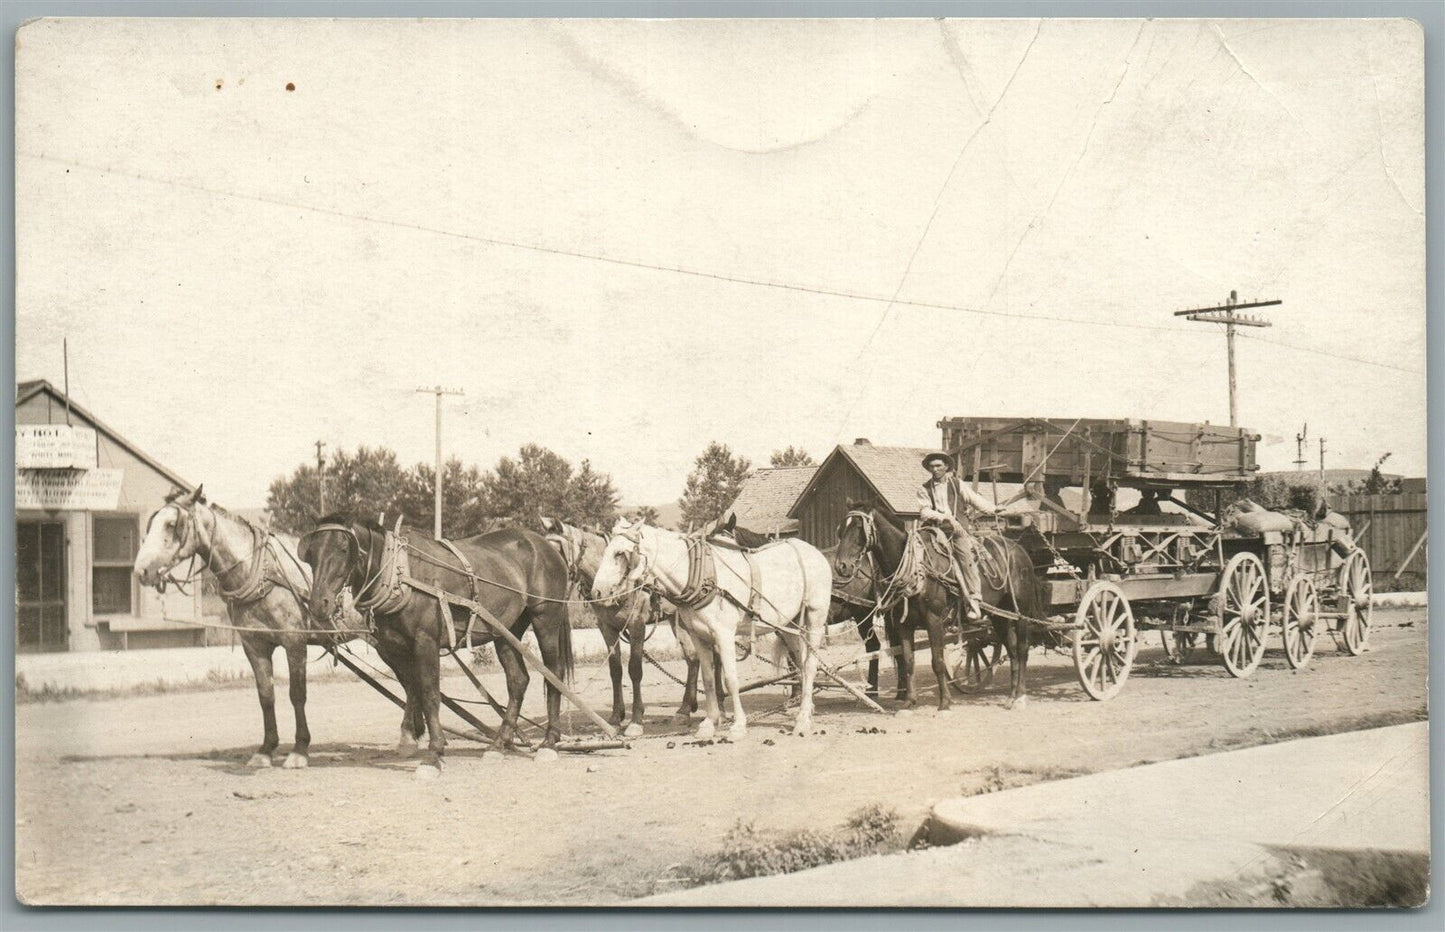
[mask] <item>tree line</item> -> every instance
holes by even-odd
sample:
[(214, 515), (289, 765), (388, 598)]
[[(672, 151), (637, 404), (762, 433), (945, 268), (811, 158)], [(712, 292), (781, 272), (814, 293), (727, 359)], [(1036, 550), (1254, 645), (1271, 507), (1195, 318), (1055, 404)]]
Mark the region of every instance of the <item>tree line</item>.
[[(555, 517), (577, 526), (605, 529), (620, 515), (619, 496), (610, 475), (597, 471), (586, 458), (576, 468), (562, 456), (538, 444), (526, 444), (515, 457), (503, 456), (492, 470), (484, 470), (453, 457), (443, 466), (442, 534), (449, 538), (462, 538), (509, 526), (539, 527), (541, 516)], [(266, 505), (275, 529), (296, 535), (310, 529), (322, 515), (321, 481), (324, 477), (324, 511), (391, 523), (403, 515), (408, 526), (425, 530), (433, 527), (435, 468), (425, 462), (406, 468), (389, 448), (360, 446), (355, 452), (336, 451), (318, 472), (316, 464), (302, 463), (286, 476), (277, 477), (269, 486)], [(695, 460), (680, 501), (682, 529), (705, 527), (720, 518), (754, 470), (750, 461), (714, 441)], [(804, 451), (790, 446), (771, 455), (772, 466), (813, 465), (813, 459)], [(628, 511), (656, 525), (660, 517), (657, 508), (646, 504)]]

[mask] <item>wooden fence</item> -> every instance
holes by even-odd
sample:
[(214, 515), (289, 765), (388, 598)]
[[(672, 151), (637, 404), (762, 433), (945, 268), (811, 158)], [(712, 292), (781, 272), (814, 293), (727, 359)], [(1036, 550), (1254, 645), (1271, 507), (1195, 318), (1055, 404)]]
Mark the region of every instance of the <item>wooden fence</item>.
[(1394, 576), (1405, 563), (1401, 576), (1413, 575), (1423, 582), (1426, 575), (1427, 550), (1428, 544), (1425, 540), (1427, 525), (1427, 493), (1409, 493), (1408, 494), (1330, 495), (1331, 506), (1349, 519), (1359, 543), (1365, 550), (1377, 579), (1385, 575)]

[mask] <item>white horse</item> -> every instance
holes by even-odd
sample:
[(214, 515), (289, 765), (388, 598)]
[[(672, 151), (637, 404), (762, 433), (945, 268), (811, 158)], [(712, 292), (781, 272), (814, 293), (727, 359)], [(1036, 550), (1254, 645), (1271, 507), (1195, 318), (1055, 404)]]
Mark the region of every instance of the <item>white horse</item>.
[[(812, 727), (813, 685), (831, 600), (831, 566), (817, 548), (794, 538), (749, 553), (634, 522), (618, 520), (593, 581), (595, 597), (614, 600), (637, 586), (652, 587), (678, 606), (680, 626), (690, 635), (699, 653), (708, 712), (696, 731), (698, 738), (711, 737), (722, 722), (717, 690), (711, 676), (714, 655), (719, 656), (734, 710), (733, 737), (745, 736), (747, 721), (738, 689), (737, 661), (734, 645), (737, 634), (757, 625), (757, 635), (778, 633), (801, 672), (801, 707), (795, 720), (794, 734), (806, 735)], [(710, 599), (693, 599), (699, 579), (697, 568), (711, 556), (718, 590)]]
[[(285, 649), (289, 670), (289, 692), (296, 720), (295, 741), (282, 766), (288, 769), (308, 767), (310, 735), (305, 716), (307, 644), (332, 644), (356, 636), (327, 633), (308, 626), (304, 603), (311, 586), (311, 569), (296, 558), (294, 546), (205, 500), (200, 487), (190, 494), (173, 494), (151, 517), (133, 566), (140, 583), (162, 590), (169, 583), (198, 582), (203, 572), (214, 574), (232, 626), (236, 630), (254, 675), (263, 716), (263, 742), (248, 762), (251, 767), (269, 767), (279, 744), (273, 678), (273, 654), (278, 645)], [(192, 559), (202, 560), (202, 568), (183, 581), (169, 575), (180, 564), (191, 565)]]

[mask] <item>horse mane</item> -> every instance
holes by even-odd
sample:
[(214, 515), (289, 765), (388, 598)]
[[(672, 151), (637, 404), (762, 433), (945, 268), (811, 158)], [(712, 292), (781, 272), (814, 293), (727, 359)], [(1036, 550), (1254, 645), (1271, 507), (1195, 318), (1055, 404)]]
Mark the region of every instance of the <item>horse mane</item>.
[[(253, 524), (247, 519), (230, 511), (218, 503), (208, 500), (203, 492), (197, 496), (195, 503), (205, 506), (214, 512), (253, 531), (257, 530)], [(174, 504), (181, 498), (191, 494), (182, 489), (176, 488), (166, 495), (163, 501), (164, 505)]]
[(318, 527), (323, 525), (334, 524), (349, 526), (354, 524), (381, 535), (386, 534), (386, 529), (374, 518), (355, 516), (346, 512), (332, 512), (317, 519), (316, 523)]
[(866, 499), (848, 500), (847, 505), (848, 511), (857, 511), (873, 515), (877, 518), (881, 518), (888, 524), (901, 533), (905, 530), (904, 526), (894, 519), (892, 512), (881, 504), (877, 499)]

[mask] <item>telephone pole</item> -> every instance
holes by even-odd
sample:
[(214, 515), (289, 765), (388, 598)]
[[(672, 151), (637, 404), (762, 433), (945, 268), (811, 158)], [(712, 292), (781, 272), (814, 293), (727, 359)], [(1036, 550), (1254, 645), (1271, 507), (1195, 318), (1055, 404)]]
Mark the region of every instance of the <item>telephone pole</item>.
[(416, 389), (416, 393), (433, 394), (435, 398), (435, 487), (434, 510), (434, 537), (440, 539), (442, 535), (443, 479), (442, 446), (442, 396), (447, 395), (462, 396), (464, 392), (458, 389), (446, 389), (438, 385), (433, 387)]
[(1224, 305), (1173, 312), (1176, 317), (1186, 317), (1190, 320), (1226, 324), (1228, 364), (1230, 427), (1238, 427), (1236, 395), (1235, 354), (1235, 326), (1270, 327), (1272, 323), (1261, 318), (1237, 314), (1242, 309), (1282, 305), (1282, 300), (1271, 300), (1239, 303), (1236, 291), (1231, 291), (1228, 301)]
[(1325, 472), (1325, 462), (1326, 442), (1325, 438), (1320, 437), (1318, 441), (1319, 445), (1319, 482), (1322, 497), (1326, 493)]
[(323, 453), (325, 443), (319, 440), (315, 442), (317, 457), (318, 493), (319, 491), (318, 503), (319, 507), (318, 518), (327, 514), (325, 492), (324, 458)]
[(1307, 438), (1307, 422), (1303, 427), (1302, 431), (1296, 435), (1297, 449), (1297, 459), (1294, 461), (1298, 471), (1302, 471), (1302, 467), (1306, 462), (1303, 452), (1304, 443)]

